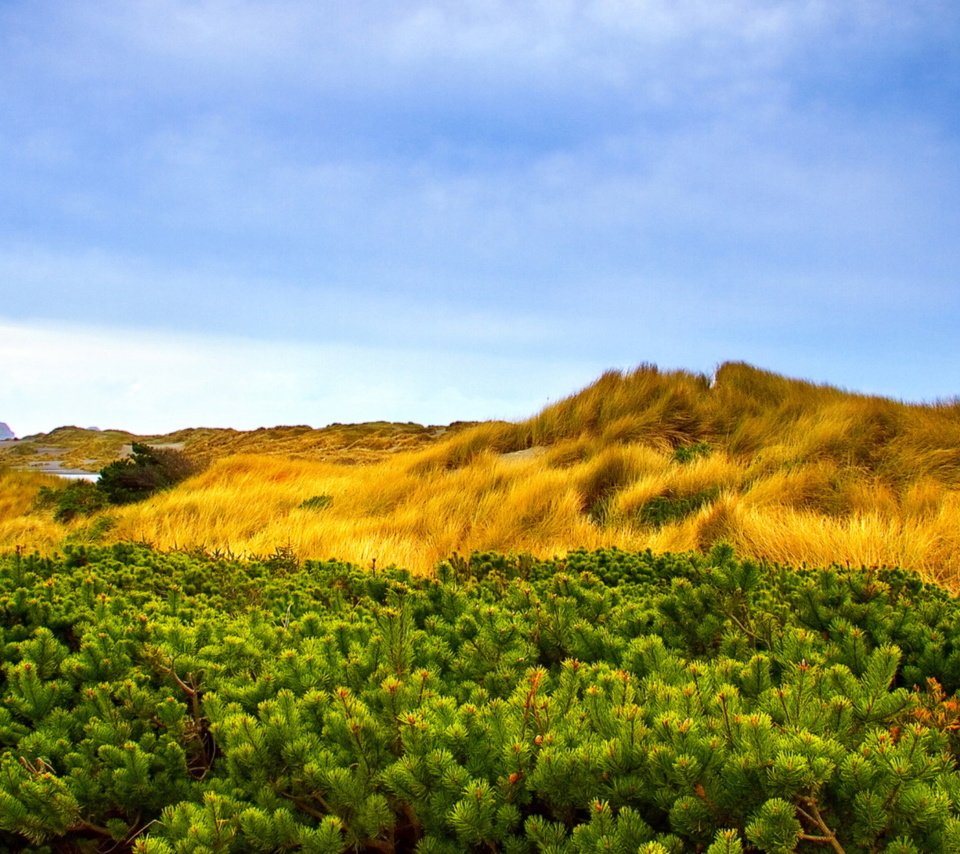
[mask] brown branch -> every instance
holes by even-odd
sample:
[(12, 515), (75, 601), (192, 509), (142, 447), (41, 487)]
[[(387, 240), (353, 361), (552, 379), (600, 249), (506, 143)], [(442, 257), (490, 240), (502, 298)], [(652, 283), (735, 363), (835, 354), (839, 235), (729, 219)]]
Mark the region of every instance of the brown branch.
[(328, 812), (323, 812), (315, 807), (306, 802), (301, 798), (290, 793), (282, 792), (278, 792), (281, 796), (292, 802), (297, 809), (317, 819), (322, 820), (328, 817), (332, 813)]
[(110, 838), (114, 838), (112, 833), (105, 827), (97, 825), (82, 819), (81, 819), (68, 828), (69, 832), (85, 831)]
[(797, 805), (797, 810), (809, 821), (815, 825), (824, 835), (801, 834), (801, 839), (822, 844), (830, 845), (837, 854), (846, 854), (844, 849), (837, 840), (835, 832), (829, 827), (821, 816), (817, 802), (815, 798), (802, 796), (798, 799), (809, 808), (810, 812)]

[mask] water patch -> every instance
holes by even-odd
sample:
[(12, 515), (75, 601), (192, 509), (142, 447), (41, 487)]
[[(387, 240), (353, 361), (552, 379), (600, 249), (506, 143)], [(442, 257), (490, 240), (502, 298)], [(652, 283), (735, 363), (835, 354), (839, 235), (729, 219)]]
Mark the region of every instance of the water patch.
[(31, 465), (24, 467), (17, 467), (21, 471), (28, 471), (41, 474), (51, 475), (68, 480), (87, 480), (93, 482), (99, 481), (100, 473), (62, 467), (59, 461), (44, 461), (46, 462)]

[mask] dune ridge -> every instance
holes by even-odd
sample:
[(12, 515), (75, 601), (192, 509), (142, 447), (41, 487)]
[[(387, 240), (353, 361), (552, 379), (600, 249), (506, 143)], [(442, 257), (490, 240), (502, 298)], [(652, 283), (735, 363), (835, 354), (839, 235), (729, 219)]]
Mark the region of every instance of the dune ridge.
[[(29, 508), (30, 494), (40, 487), (27, 474), (4, 472), (3, 489), (14, 496), (0, 508), (0, 548), (21, 544), (54, 549), (66, 536), (76, 541), (138, 540), (163, 547), (265, 555), (279, 548), (301, 557), (337, 557), (365, 565), (394, 563), (424, 573), (454, 551), (495, 550), (550, 556), (579, 548), (614, 547), (660, 551), (704, 550), (723, 540), (745, 557), (788, 564), (901, 565), (955, 590), (960, 584), (960, 403), (909, 404), (784, 377), (741, 363), (726, 363), (712, 377), (643, 365), (631, 371), (609, 371), (588, 387), (520, 422), (487, 422), (443, 428), (414, 425), (338, 425), (325, 431), (285, 427), (244, 437), (185, 431), (162, 438), (206, 459), (204, 472), (140, 504), (122, 507), (64, 526)], [(78, 441), (75, 452), (93, 455)]]

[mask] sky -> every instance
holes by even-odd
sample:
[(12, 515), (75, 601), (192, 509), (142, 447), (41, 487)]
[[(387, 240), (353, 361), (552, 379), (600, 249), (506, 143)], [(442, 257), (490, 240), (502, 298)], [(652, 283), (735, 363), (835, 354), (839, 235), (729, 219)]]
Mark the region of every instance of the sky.
[(388, 419), (424, 423), (525, 417), (587, 385), (605, 370), (649, 363), (710, 374), (723, 361), (745, 361), (783, 374), (915, 402), (960, 396), (960, 5), (953, 0), (433, 0), (269, 0), (1, 0), (0, 5), (0, 416), (20, 437), (70, 423), (156, 434), (188, 426), (258, 427)]

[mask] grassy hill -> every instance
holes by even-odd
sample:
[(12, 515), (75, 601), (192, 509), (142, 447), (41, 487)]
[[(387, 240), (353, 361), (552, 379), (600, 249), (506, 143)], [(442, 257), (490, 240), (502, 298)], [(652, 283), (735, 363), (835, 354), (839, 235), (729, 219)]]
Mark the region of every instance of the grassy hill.
[(281, 426), (247, 431), (219, 428), (190, 428), (163, 435), (138, 435), (120, 430), (93, 430), (74, 427), (61, 427), (48, 433), (29, 436), (17, 442), (0, 445), (0, 463), (19, 468), (43, 468), (59, 462), (64, 468), (95, 472), (111, 461), (129, 454), (132, 443), (139, 442), (181, 449), (204, 464), (232, 454), (251, 453), (286, 456), (293, 458), (329, 459), (339, 462), (368, 462), (385, 453), (414, 449), (431, 443), (440, 436), (468, 425), (429, 427), (410, 423), (372, 422), (360, 424), (335, 424), (318, 429), (307, 426)]
[[(189, 430), (147, 440), (179, 445), (209, 464), (202, 473), (151, 500), (63, 526), (30, 507), (40, 476), (7, 471), (1, 475), (0, 548), (21, 544), (51, 548), (64, 540), (144, 540), (159, 546), (264, 554), (287, 546), (302, 557), (337, 557), (364, 564), (394, 563), (425, 572), (451, 552), (493, 549), (549, 556), (580, 547), (673, 550), (704, 549), (721, 540), (732, 543), (743, 555), (791, 564), (903, 565), (956, 590), (960, 585), (960, 404), (911, 405), (786, 378), (738, 362), (722, 366), (714, 377), (642, 367), (628, 373), (608, 372), (587, 388), (519, 423), (489, 422), (445, 428), (385, 424), (279, 428), (252, 432)], [(70, 444), (70, 460), (102, 462), (138, 436), (67, 429), (31, 439), (33, 449)]]

